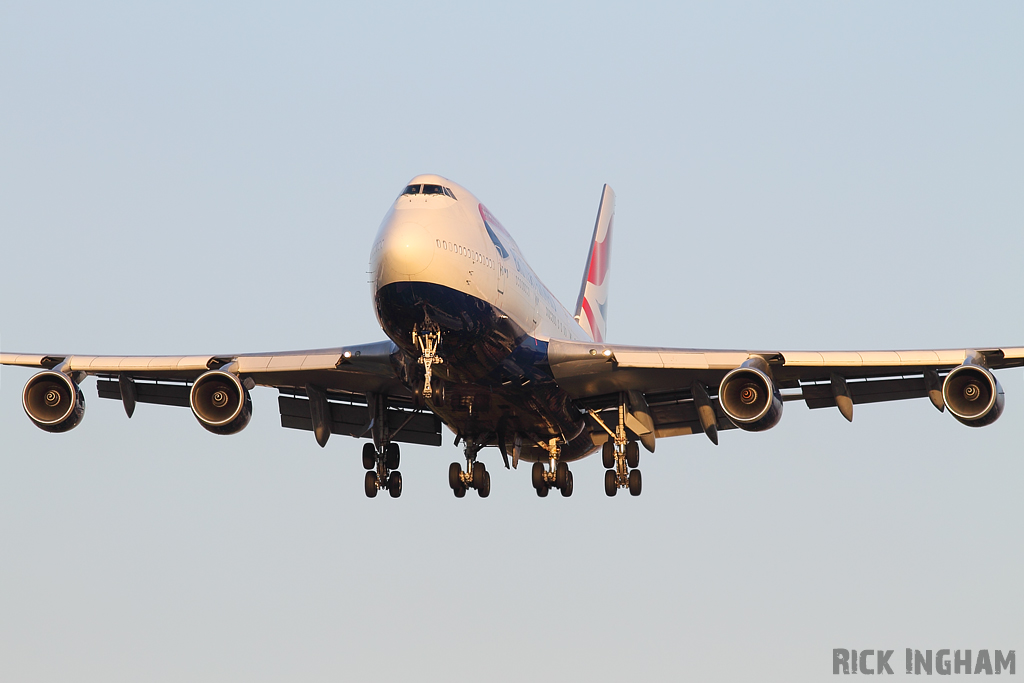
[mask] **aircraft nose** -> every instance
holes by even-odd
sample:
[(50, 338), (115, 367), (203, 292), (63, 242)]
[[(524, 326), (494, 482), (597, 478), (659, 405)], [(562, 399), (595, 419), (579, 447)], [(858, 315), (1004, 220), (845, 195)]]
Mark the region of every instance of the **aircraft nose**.
[(399, 274), (410, 276), (418, 274), (427, 268), (432, 260), (434, 248), (432, 239), (426, 228), (421, 224), (410, 221), (404, 221), (391, 225), (386, 232), (382, 246), (384, 259), (389, 267)]

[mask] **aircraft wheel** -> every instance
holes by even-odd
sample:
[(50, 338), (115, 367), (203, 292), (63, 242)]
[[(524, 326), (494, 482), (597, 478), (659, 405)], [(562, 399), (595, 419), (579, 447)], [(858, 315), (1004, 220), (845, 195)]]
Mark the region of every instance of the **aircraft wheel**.
[(559, 462), (555, 471), (556, 472), (555, 483), (556, 487), (560, 489), (564, 489), (569, 472), (568, 464), (564, 462)]
[(546, 483), (543, 478), (544, 472), (544, 467), (542, 463), (538, 462), (532, 466), (532, 483), (534, 487), (539, 490), (542, 488), (546, 488)]
[(390, 474), (388, 481), (388, 491), (392, 498), (397, 498), (401, 496), (402, 490), (402, 477), (400, 472), (395, 471)]
[(460, 477), (462, 472), (460, 464), (456, 462), (454, 462), (449, 465), (448, 479), (450, 487), (453, 491), (457, 491), (459, 488), (463, 488), (463, 484)]
[(458, 488), (454, 489), (454, 493), (455, 497), (460, 498), (465, 497), (467, 491), (465, 487), (460, 485)]
[(395, 470), (399, 468), (400, 464), (400, 450), (397, 443), (389, 443), (386, 448), (385, 452), (386, 456), (386, 465), (389, 470)]
[(484, 481), (488, 474), (483, 463), (476, 462), (473, 467), (473, 487), (479, 490), (484, 485)]
[(480, 498), (488, 498), (490, 491), (490, 485), (491, 481), (489, 472), (484, 471), (484, 474), (482, 478), (482, 483), (476, 487), (478, 491)]
[(640, 458), (639, 443), (634, 441), (627, 443), (625, 453), (628, 467), (632, 469), (638, 467)]
[(602, 447), (602, 463), (605, 469), (612, 469), (615, 465), (615, 447), (614, 442), (609, 439), (609, 440), (604, 443)]
[(368, 498), (375, 498), (378, 492), (378, 478), (376, 472), (370, 471), (366, 473), (364, 481), (364, 489), (365, 493)]
[(562, 497), (571, 497), (573, 490), (573, 476), (570, 470), (566, 475), (566, 479), (564, 484), (560, 489)]
[(604, 482), (605, 492), (607, 496), (612, 497), (616, 496), (617, 489), (616, 474), (614, 470), (607, 470), (605, 476)]
[(536, 488), (537, 495), (542, 498), (547, 496), (549, 492), (548, 486), (545, 484)]
[(365, 470), (374, 470), (376, 466), (376, 458), (377, 456), (375, 448), (372, 442), (363, 444), (362, 453), (362, 463)]
[(642, 486), (642, 481), (641, 472), (638, 470), (632, 470), (629, 475), (629, 491), (632, 496), (638, 496), (641, 494)]
[(440, 378), (435, 376), (436, 377), (432, 377), (431, 385), (432, 391), (432, 403), (437, 406), (444, 406), (445, 400), (444, 382)]

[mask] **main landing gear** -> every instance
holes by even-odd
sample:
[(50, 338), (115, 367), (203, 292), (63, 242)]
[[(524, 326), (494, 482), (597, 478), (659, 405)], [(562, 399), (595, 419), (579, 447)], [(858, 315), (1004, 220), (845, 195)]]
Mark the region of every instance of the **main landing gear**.
[(490, 492), (490, 476), (485, 467), (484, 463), (475, 461), (477, 454), (481, 447), (469, 440), (465, 441), (466, 470), (464, 472), (458, 462), (451, 463), (449, 469), (449, 484), (457, 498), (463, 498), (469, 488), (475, 488), (482, 499), (488, 497)]
[(624, 393), (620, 393), (616, 428), (613, 432), (593, 410), (591, 414), (608, 433), (610, 438), (602, 446), (602, 463), (606, 469), (604, 481), (605, 492), (608, 497), (615, 496), (619, 488), (628, 488), (630, 495), (639, 496), (642, 490), (642, 475), (638, 469), (640, 456), (638, 441), (628, 441), (625, 427), (626, 397)]
[(573, 476), (566, 462), (558, 462), (560, 451), (557, 439), (551, 439), (547, 448), (549, 452), (549, 465), (547, 469), (542, 462), (534, 463), (532, 470), (532, 483), (539, 497), (546, 497), (551, 488), (557, 488), (563, 497), (571, 497), (573, 490)]
[(386, 443), (378, 453), (373, 443), (368, 442), (363, 445), (362, 456), (362, 464), (367, 471), (364, 480), (364, 490), (367, 498), (374, 498), (380, 489), (386, 489), (392, 498), (400, 498), (402, 491), (402, 474), (397, 470), (400, 464), (400, 451), (397, 443)]
[(634, 441), (620, 445), (610, 440), (605, 442), (602, 449), (602, 462), (606, 470), (604, 481), (606, 495), (610, 497), (615, 496), (619, 488), (627, 488), (632, 496), (639, 496), (642, 490), (642, 476), (639, 469), (635, 469), (639, 464), (639, 444)]

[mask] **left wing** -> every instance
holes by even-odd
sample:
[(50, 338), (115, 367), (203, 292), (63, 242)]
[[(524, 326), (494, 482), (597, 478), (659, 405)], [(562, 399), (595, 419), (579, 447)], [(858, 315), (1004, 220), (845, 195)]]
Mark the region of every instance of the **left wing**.
[(782, 401), (803, 400), (809, 408), (836, 407), (852, 422), (854, 404), (928, 397), (939, 411), (949, 407), (952, 414), (963, 423), (978, 427), (995, 421), (1002, 409), (1002, 391), (991, 370), (1024, 366), (1024, 347), (940, 350), (820, 352), (756, 351), (654, 348), (553, 340), (548, 343), (548, 359), (555, 381), (584, 407), (599, 413), (625, 403), (626, 425), (652, 451), (655, 438), (703, 431), (717, 444), (717, 430), (737, 427), (755, 432), (775, 425), (782, 413)]
[(98, 397), (122, 400), (130, 418), (138, 402), (191, 407), (202, 425), (214, 433), (234, 433), (246, 425), (252, 410), (247, 391), (258, 385), (278, 388), (282, 427), (313, 430), (322, 446), (331, 433), (373, 437), (375, 441), (384, 439), (434, 445), (441, 444), (440, 419), (417, 408), (415, 398), (401, 381), (401, 366), (394, 343), (388, 341), (337, 348), (267, 353), (188, 356), (106, 356), (0, 353), (0, 364), (45, 369), (30, 380), (23, 393), (23, 403), (32, 421), (47, 431), (65, 431), (77, 425), (84, 411), (84, 399), (78, 386), (87, 376), (97, 376)]

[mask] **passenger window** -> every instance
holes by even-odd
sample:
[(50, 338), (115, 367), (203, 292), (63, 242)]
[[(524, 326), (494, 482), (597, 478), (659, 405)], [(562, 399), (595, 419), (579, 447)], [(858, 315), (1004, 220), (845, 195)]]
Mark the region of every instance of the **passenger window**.
[(422, 193), (426, 195), (435, 195), (444, 194), (442, 186), (436, 185), (432, 185), (428, 184), (423, 186)]
[(407, 195), (419, 194), (421, 186), (419, 185), (410, 185), (405, 188), (402, 194)]

